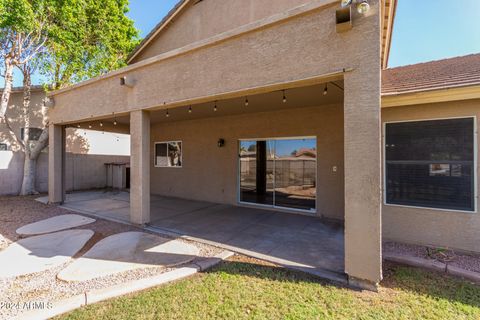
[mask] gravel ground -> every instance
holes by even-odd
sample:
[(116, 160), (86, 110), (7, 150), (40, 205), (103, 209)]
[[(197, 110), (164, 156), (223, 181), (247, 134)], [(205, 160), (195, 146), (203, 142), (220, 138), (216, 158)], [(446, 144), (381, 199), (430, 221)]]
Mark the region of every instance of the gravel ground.
[(462, 253), (449, 249), (406, 244), (391, 242), (385, 242), (383, 245), (383, 251), (385, 252), (421, 258), (438, 260), (463, 269), (480, 273), (480, 255)]
[[(4, 280), (0, 279), (0, 319), (4, 319), (18, 315), (20, 311), (15, 308), (2, 308), (2, 303), (8, 302), (12, 303), (37, 302), (49, 303), (83, 293), (90, 290), (104, 288), (129, 281), (154, 276), (172, 270), (163, 268), (148, 268), (131, 271), (83, 282), (71, 283), (58, 280), (56, 275), (71, 262), (67, 262), (62, 266), (42, 272)], [(54, 206), (49, 206), (35, 201), (35, 197), (0, 197), (0, 251), (19, 238), (15, 230), (21, 226), (58, 215), (71, 213), (73, 212)], [(108, 236), (118, 233), (132, 231), (145, 231), (135, 227), (99, 219), (94, 223), (78, 228), (81, 229), (91, 229), (96, 233), (85, 246), (74, 258), (79, 257), (100, 240)], [(216, 255), (221, 252), (221, 249), (203, 244), (180, 239), (179, 240), (192, 243), (200, 249), (200, 257), (195, 260)], [(162, 236), (166, 238), (172, 237)]]

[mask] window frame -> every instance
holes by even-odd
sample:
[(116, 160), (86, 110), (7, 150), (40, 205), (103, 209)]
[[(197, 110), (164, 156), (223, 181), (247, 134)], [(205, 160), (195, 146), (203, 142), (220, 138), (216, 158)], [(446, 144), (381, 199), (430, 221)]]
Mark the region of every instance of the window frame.
[(0, 148), (0, 152), (4, 152), (9, 151), (9, 147), (8, 143), (4, 142), (0, 142), (0, 145), (4, 145), (5, 146), (5, 150), (1, 149)]
[[(154, 156), (153, 163), (155, 168), (170, 168), (179, 169), (183, 168), (183, 157), (184, 145), (182, 140), (172, 140), (168, 141), (164, 141), (156, 142), (154, 143), (153, 158)], [(181, 156), (180, 154), (181, 165), (179, 166), (163, 166), (157, 165), (156, 158), (156, 146), (159, 144), (167, 144), (167, 155), (168, 153), (168, 144), (171, 143), (181, 143)]]
[[(465, 116), (430, 118), (424, 118), (383, 122), (382, 129), (382, 162), (383, 184), (382, 188), (383, 198), (383, 206), (398, 207), (420, 209), (426, 210), (448, 212), (453, 212), (471, 214), (478, 214), (478, 142), (477, 119), (477, 115), (467, 115)], [(473, 119), (473, 144), (474, 142), (473, 151), (473, 192), (474, 206), (473, 210), (449, 209), (440, 208), (424, 206), (419, 206), (387, 203), (387, 170), (386, 147), (386, 128), (387, 124), (402, 123), (429, 121), (454, 120), (457, 119)]]

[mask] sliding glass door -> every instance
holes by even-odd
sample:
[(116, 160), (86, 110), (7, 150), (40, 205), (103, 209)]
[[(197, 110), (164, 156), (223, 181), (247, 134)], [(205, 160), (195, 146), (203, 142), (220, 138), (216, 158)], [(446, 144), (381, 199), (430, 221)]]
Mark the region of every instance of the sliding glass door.
[(240, 186), (241, 194), (240, 198), (242, 202), (256, 203), (259, 204), (273, 206), (274, 202), (274, 185), (273, 181), (274, 177), (273, 158), (273, 143), (269, 141), (241, 141), (240, 146)]
[(310, 138), (300, 139), (294, 138), (241, 141), (239, 153), (240, 161), (240, 201), (243, 202), (275, 207), (288, 208), (306, 211), (315, 211), (316, 205), (316, 138)]

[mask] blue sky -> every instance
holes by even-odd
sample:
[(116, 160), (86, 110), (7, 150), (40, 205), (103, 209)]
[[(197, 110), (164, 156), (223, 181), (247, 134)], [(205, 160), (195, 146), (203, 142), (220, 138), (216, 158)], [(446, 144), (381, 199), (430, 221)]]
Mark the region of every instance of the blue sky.
[(128, 15), (131, 19), (135, 21), (135, 25), (141, 32), (141, 36), (144, 37), (155, 27), (170, 10), (174, 7), (178, 0), (130, 0), (130, 11)]
[(389, 66), (392, 67), (429, 61), (475, 53), (480, 53), (480, 0), (398, 0), (398, 5), (396, 21), (394, 28)]
[[(394, 30), (389, 66), (393, 67), (475, 53), (480, 53), (480, 0), (398, 0), (398, 8)], [(142, 37), (146, 36), (153, 27), (171, 10), (178, 0), (130, 0), (131, 11), (128, 15), (135, 21), (135, 25), (140, 31)], [(16, 74), (15, 86), (21, 85), (21, 78)], [(42, 80), (37, 76), (33, 80), (36, 85)]]

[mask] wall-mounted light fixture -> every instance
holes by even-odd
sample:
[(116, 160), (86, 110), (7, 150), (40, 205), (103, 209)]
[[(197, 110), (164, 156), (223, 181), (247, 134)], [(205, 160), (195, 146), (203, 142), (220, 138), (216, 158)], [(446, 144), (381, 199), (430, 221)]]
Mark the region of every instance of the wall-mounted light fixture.
[(356, 9), (357, 7), (357, 12), (360, 14), (366, 14), (370, 9), (370, 5), (368, 4), (368, 0), (357, 0), (357, 4)]
[(336, 29), (338, 33), (345, 32), (353, 28), (352, 19), (352, 7), (354, 3), (356, 5), (356, 9), (358, 13), (363, 15), (367, 13), (370, 9), (370, 4), (369, 6), (368, 0), (341, 0), (341, 8), (336, 11)]
[(224, 147), (225, 143), (225, 140), (223, 138), (219, 138), (217, 142), (217, 146), (220, 148)]
[(351, 6), (354, 3), (356, 3), (356, 8), (358, 13), (361, 14), (365, 14), (369, 11), (370, 7), (369, 3), (368, 5), (368, 0), (342, 0), (341, 3), (341, 7), (344, 8)]
[(120, 79), (120, 84), (121, 86), (125, 86), (131, 88), (133, 88), (135, 85), (136, 81), (130, 76), (122, 76)]

